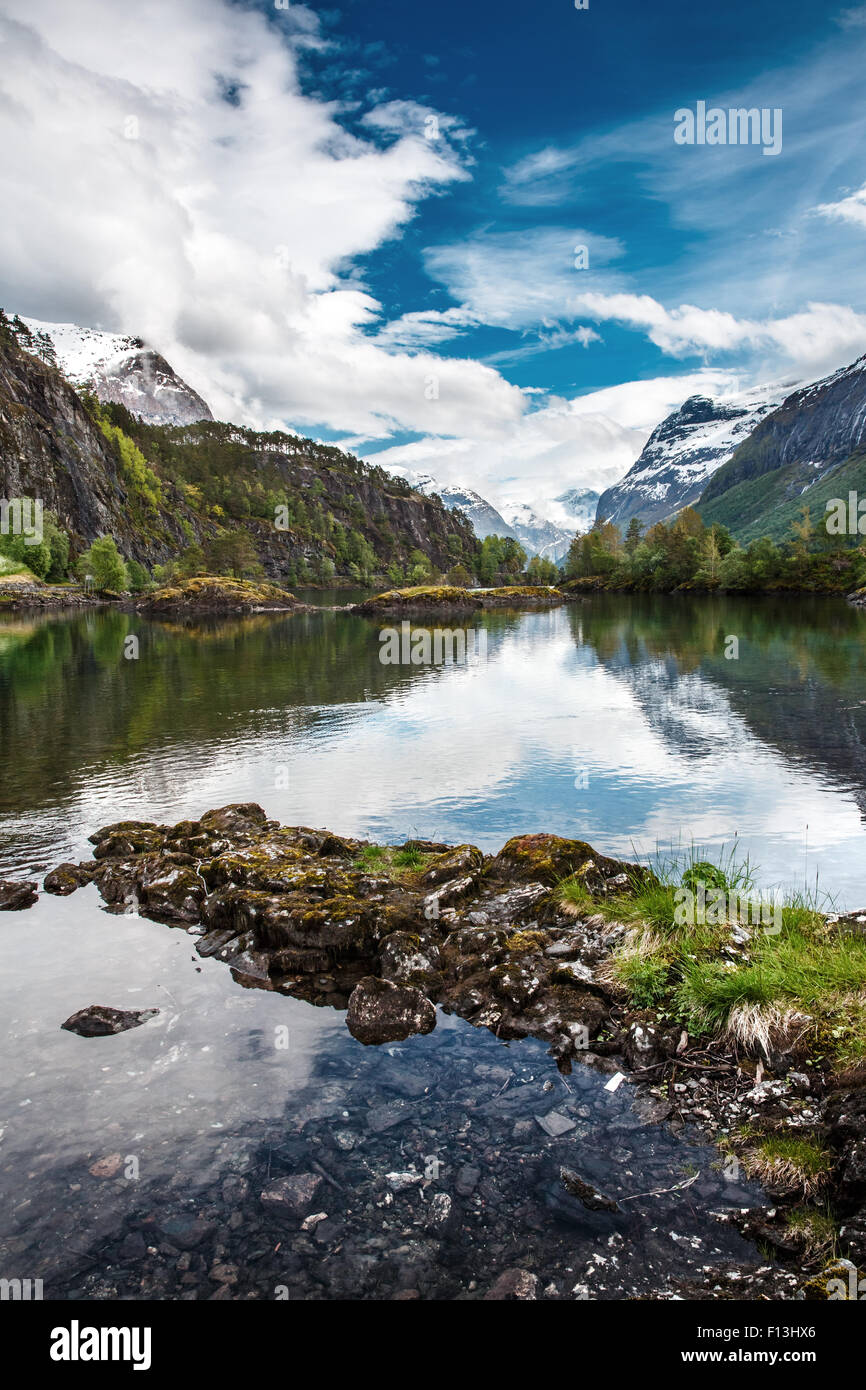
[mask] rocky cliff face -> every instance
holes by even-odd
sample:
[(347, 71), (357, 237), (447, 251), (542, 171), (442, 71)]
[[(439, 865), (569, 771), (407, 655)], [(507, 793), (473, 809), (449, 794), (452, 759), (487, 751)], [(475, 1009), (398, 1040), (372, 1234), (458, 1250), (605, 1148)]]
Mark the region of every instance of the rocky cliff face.
[(414, 489), (426, 496), (438, 495), (450, 510), (460, 509), (469, 520), (477, 537), (482, 540), (491, 535), (516, 539), (516, 534), (496, 508), (473, 489), (464, 486), (440, 484), (431, 474), (408, 471), (404, 476)]
[(127, 557), (141, 558), (147, 547), (138, 542), (131, 528), (128, 513), (129, 494), (112, 448), (76, 394), (57, 370), (0, 338), (0, 495), (6, 498), (40, 498), (80, 547), (101, 534), (112, 533)]
[(866, 447), (866, 359), (865, 355), (851, 365), (822, 380), (795, 391), (761, 421), (736, 451), (724, 468), (720, 468), (703, 492), (703, 500), (709, 502), (739, 484), (778, 470), (795, 467), (803, 475), (804, 485), (812, 482), (859, 450)]
[(120, 404), (149, 423), (185, 425), (213, 417), (206, 401), (183, 380), (160, 354), (137, 339), (69, 324), (56, 324), (27, 319), (21, 321), (32, 336), (31, 343), (22, 336), (21, 346), (31, 349), (34, 343), (53, 348), (53, 360), (71, 383), (91, 390), (100, 400)]
[(656, 428), (629, 473), (617, 484), (603, 493), (598, 501), (597, 518), (611, 520), (624, 529), (632, 517), (638, 517), (647, 525), (669, 518), (684, 507), (697, 501), (711, 476), (729, 460), (738, 446), (781, 399), (781, 393), (773, 388), (759, 388), (725, 402), (698, 395), (691, 397)]
[(273, 436), (202, 421), (193, 429), (139, 426), (127, 416), (127, 426), (159, 479), (163, 501), (143, 519), (134, 486), (123, 474), (117, 452), (56, 365), (22, 348), (5, 320), (0, 320), (0, 498), (39, 498), (72, 536), (74, 555), (101, 534), (113, 535), (123, 555), (151, 567), (176, 556), (191, 543), (206, 544), (221, 532), (239, 531), (249, 538), (267, 576), (278, 580), (296, 573), (301, 562), (314, 565), (323, 558), (333, 559), (338, 575), (344, 572), (339, 555), (327, 537), (293, 525), (279, 531), (270, 516), (220, 514), (194, 497), (203, 472), (223, 488), (241, 482), (251, 495), (264, 478), (268, 489), (315, 504), (340, 527), (362, 536), (381, 561), (407, 565), (412, 551), (422, 551), (436, 569), (446, 570), (459, 561), (471, 563), (479, 545), (466, 518), (329, 446), (287, 435)]

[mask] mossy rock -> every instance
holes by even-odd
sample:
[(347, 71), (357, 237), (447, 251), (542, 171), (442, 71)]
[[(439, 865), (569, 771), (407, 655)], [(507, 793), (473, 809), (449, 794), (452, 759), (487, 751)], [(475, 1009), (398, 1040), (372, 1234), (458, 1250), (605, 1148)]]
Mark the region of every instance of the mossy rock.
[(518, 931), (508, 938), (505, 944), (508, 950), (513, 954), (541, 953), (548, 944), (550, 939), (546, 933), (535, 930), (527, 929)]
[(484, 855), (476, 846), (466, 843), (449, 849), (445, 852), (437, 855), (429, 861), (418, 880), (423, 885), (431, 887), (449, 880), (478, 875), (484, 864)]
[(90, 881), (91, 873), (82, 865), (77, 865), (70, 863), (62, 863), (46, 874), (43, 884), (44, 891), (57, 896), (67, 896)]
[(591, 892), (605, 891), (606, 885), (613, 885), (622, 891), (627, 890), (629, 884), (645, 877), (647, 872), (639, 866), (600, 855), (588, 843), (545, 833), (513, 837), (488, 866), (487, 873), (491, 879), (532, 881), (555, 884), (568, 877), (580, 876)]
[(417, 586), (412, 588), (394, 589), (384, 592), (353, 606), (351, 611), (366, 615), (386, 614), (395, 615), (441, 611), (451, 612), (479, 610), (482, 606), (481, 598), (472, 591), (454, 586)]
[(141, 611), (158, 614), (240, 612), (249, 612), (263, 610), (291, 610), (298, 603), (291, 593), (271, 583), (240, 580), (226, 577), (204, 576), (189, 579), (165, 586), (150, 594), (137, 605)]
[(165, 843), (165, 832), (158, 827), (145, 826), (140, 823), (128, 822), (109, 828), (108, 832), (98, 832), (103, 838), (90, 837), (95, 844), (94, 856), (97, 860), (123, 858), (143, 853), (156, 852), (162, 849)]
[(803, 1286), (801, 1291), (805, 1301), (849, 1301), (862, 1299), (866, 1290), (866, 1280), (862, 1271), (850, 1262), (834, 1259), (820, 1273), (809, 1280)]
[(482, 606), (488, 608), (514, 607), (519, 608), (533, 608), (558, 606), (568, 601), (568, 595), (556, 588), (544, 586), (514, 585), (482, 591), (480, 595)]

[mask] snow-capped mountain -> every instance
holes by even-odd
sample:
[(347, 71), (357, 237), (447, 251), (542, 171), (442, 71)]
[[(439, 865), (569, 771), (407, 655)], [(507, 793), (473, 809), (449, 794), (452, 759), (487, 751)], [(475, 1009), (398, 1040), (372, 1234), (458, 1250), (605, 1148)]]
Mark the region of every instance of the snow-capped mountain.
[(756, 431), (755, 442), (760, 444), (759, 467), (751, 456), (738, 462), (726, 475), (707, 488), (708, 497), (729, 488), (734, 481), (791, 465), (807, 464), (817, 471), (837, 464), (866, 443), (866, 354), (851, 364), (816, 382), (787, 388), (782, 404), (772, 412)]
[(476, 535), (481, 539), (493, 534), (514, 537), (514, 533), (499, 511), (472, 489), (460, 486), (439, 484), (429, 473), (409, 473), (403, 475), (412, 487), (426, 495), (438, 494), (450, 510), (461, 509), (471, 522)]
[(540, 515), (526, 503), (510, 502), (502, 505), (502, 514), (530, 557), (535, 554), (559, 564), (566, 554), (576, 531), (566, 530)]
[(830, 499), (862, 491), (866, 440), (866, 354), (848, 366), (819, 381), (798, 387), (787, 396), (779, 407), (766, 415), (723, 467), (714, 472), (699, 501), (702, 517), (728, 525), (738, 537), (753, 539), (760, 535), (785, 536), (795, 515), (807, 505), (815, 525)]
[(471, 522), (476, 535), (481, 539), (493, 534), (518, 540), (530, 558), (535, 555), (558, 562), (564, 557), (574, 534), (539, 515), (527, 504), (516, 501), (504, 504), (498, 510), (473, 489), (460, 485), (440, 484), (431, 474), (406, 471), (400, 473), (415, 489), (427, 495), (438, 494), (448, 508), (462, 510)]
[[(47, 323), (28, 318), (22, 320), (30, 334), (36, 351), (49, 357), (53, 347), (55, 363), (71, 383), (90, 389), (100, 400), (120, 404), (149, 423), (183, 425), (214, 418), (205, 401), (181, 378), (161, 355), (138, 339), (70, 324)], [(29, 347), (22, 334), (18, 334), (23, 347)]]
[(684, 507), (696, 503), (712, 474), (726, 463), (755, 427), (781, 403), (794, 384), (757, 387), (720, 401), (701, 395), (692, 396), (655, 429), (636, 462), (623, 479), (600, 495), (596, 518), (612, 520), (623, 529), (632, 517), (638, 517), (645, 525), (669, 518)]
[(591, 528), (595, 520), (600, 495), (597, 491), (590, 489), (583, 489), (575, 487), (560, 494), (554, 500), (561, 505), (569, 520), (574, 522), (575, 529), (579, 532), (584, 532)]

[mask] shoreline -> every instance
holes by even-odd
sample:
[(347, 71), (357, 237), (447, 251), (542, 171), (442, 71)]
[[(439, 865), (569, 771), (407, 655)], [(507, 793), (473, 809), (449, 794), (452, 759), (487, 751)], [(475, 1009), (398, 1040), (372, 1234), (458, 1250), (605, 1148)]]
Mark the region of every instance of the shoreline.
[[(805, 1297), (821, 1298), (829, 1251), (866, 1265), (866, 1066), (833, 1066), (816, 1035), (754, 1039), (751, 1046), (722, 1032), (690, 1030), (670, 1014), (668, 1000), (649, 1007), (629, 990), (615, 965), (636, 928), (628, 907), (656, 888), (649, 870), (597, 854), (590, 845), (551, 835), (516, 836), (494, 856), (471, 847), (418, 841), (387, 847), (303, 827), (281, 827), (255, 805), (228, 806), (176, 827), (125, 821), (95, 832), (94, 860), (60, 866), (45, 877), (45, 891), (65, 895), (90, 882), (116, 911), (134, 900), (141, 915), (193, 933), (198, 954), (227, 963), (235, 981), (345, 1011), (349, 1032), (368, 1045), (398, 1041), (435, 1028), (437, 1006), (505, 1039), (533, 1037), (546, 1042), (564, 1077), (580, 1062), (634, 1086), (655, 1123), (695, 1124), (737, 1174), (759, 1178), (776, 1203), (770, 1212), (736, 1209), (710, 1214), (773, 1249), (784, 1269), (805, 1271)], [(823, 919), (828, 942), (862, 939), (866, 914)], [(736, 924), (722, 949), (740, 955), (752, 948)]]
[(460, 620), (485, 611), (540, 611), (582, 602), (597, 594), (614, 594), (653, 598), (719, 597), (736, 599), (795, 598), (824, 598), (843, 601), (853, 608), (866, 608), (866, 590), (827, 589), (777, 586), (760, 589), (728, 589), (685, 586), (665, 590), (610, 584), (599, 578), (566, 581), (560, 586), (513, 586), (497, 589), (454, 589), (446, 585), (419, 590), (389, 590), (346, 605), (310, 603), (296, 599), (291, 592), (269, 582), (228, 580), (207, 576), (203, 595), (188, 587), (202, 581), (183, 581), (146, 594), (113, 595), (57, 586), (0, 584), (0, 612), (76, 610), (102, 607), (141, 613), (144, 617), (222, 615), (235, 616), (239, 613), (281, 613), (345, 612), (365, 617), (419, 617), (439, 615)]

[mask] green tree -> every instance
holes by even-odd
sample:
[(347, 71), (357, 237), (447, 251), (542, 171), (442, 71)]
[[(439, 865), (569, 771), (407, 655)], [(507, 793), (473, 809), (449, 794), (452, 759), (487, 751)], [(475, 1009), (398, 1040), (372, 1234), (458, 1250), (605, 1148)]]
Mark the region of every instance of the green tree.
[(126, 591), (129, 587), (129, 578), (126, 565), (116, 546), (114, 539), (110, 536), (103, 536), (94, 541), (91, 545), (79, 558), (77, 566), (77, 573), (82, 580), (91, 575), (97, 589), (118, 592)]
[(643, 530), (643, 524), (637, 516), (630, 519), (625, 538), (624, 547), (628, 555), (633, 555), (637, 547), (640, 542)]
[(472, 582), (472, 577), (470, 573), (463, 564), (457, 563), (448, 573), (447, 577), (449, 585), (465, 588), (470, 586)]
[(556, 565), (548, 559), (534, 555), (527, 566), (527, 574), (530, 584), (537, 585), (547, 585), (554, 584), (558, 577), (558, 570)]
[(189, 578), (204, 574), (208, 571), (205, 555), (201, 545), (193, 544), (184, 549), (177, 561), (177, 574), (182, 578)]
[(259, 576), (263, 571), (250, 536), (243, 530), (222, 531), (208, 541), (205, 554), (208, 568), (213, 573), (241, 578)]

